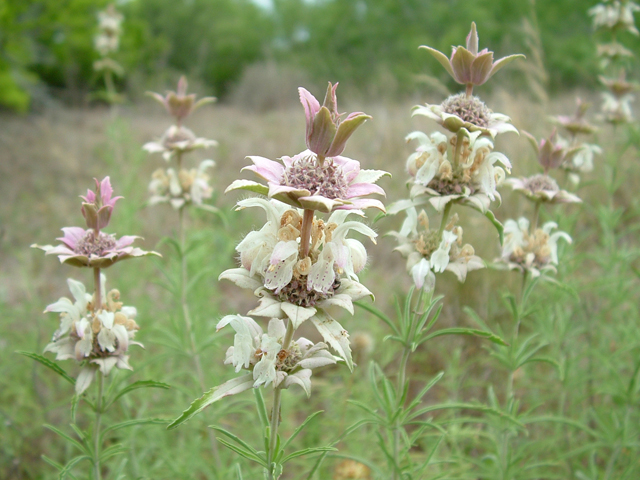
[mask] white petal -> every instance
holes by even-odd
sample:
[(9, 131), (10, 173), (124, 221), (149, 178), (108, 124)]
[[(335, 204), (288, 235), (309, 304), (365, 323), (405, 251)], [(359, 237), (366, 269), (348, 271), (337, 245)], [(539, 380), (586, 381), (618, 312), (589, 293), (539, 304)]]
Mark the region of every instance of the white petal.
[(281, 309), (289, 318), (293, 324), (293, 328), (296, 329), (304, 322), (316, 314), (316, 308), (312, 307), (305, 307), (299, 306), (286, 302), (282, 302), (280, 305)]
[(342, 328), (340, 324), (323, 311), (321, 309), (311, 320), (325, 340), (345, 361), (350, 370), (353, 370), (353, 363), (352, 359), (348, 332)]

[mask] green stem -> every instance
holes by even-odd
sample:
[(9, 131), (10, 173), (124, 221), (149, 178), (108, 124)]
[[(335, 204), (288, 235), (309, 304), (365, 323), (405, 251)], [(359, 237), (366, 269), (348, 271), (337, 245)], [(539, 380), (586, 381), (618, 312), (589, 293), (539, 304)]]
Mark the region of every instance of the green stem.
[(104, 377), (100, 371), (96, 372), (99, 377), (98, 386), (98, 397), (96, 403), (96, 417), (94, 431), (94, 445), (93, 466), (94, 480), (101, 480), (101, 471), (100, 460), (101, 452), (100, 437), (101, 419), (103, 406), (102, 401), (104, 385)]
[(464, 141), (466, 135), (462, 129), (457, 132), (456, 137), (456, 143), (454, 151), (453, 162), (452, 166), (454, 173), (456, 172), (460, 163), (460, 158), (462, 154), (462, 149)]
[(472, 84), (467, 84), (466, 87), (466, 92), (465, 90), (466, 97), (471, 97), (472, 95), (474, 85)]
[[(185, 224), (184, 207), (179, 209), (179, 236), (181, 255), (181, 305), (186, 329), (190, 345), (191, 355), (193, 359), (200, 388), (203, 392), (207, 390), (202, 366), (200, 356), (197, 350), (196, 340), (187, 299), (188, 271), (187, 266), (187, 260), (185, 252), (186, 246), (186, 231)], [(216, 439), (212, 430), (207, 429), (212, 452), (218, 471), (221, 467), (221, 462)]]
[(303, 214), (303, 218), (301, 230), (301, 235), (300, 250), (301, 258), (306, 258), (309, 254), (311, 235), (312, 225), (313, 227), (314, 210), (309, 209), (305, 209)]
[(448, 202), (445, 207), (444, 210), (442, 217), (440, 226), (438, 232), (438, 237), (439, 241), (442, 240), (442, 236), (448, 220), (453, 203), (452, 202)]
[[(270, 434), (268, 454), (268, 480), (275, 480), (273, 473), (272, 464), (275, 458), (275, 453), (277, 442), (277, 436), (280, 420), (281, 398), (282, 389), (279, 387), (275, 387), (274, 390), (273, 405), (270, 422)], [(295, 330), (291, 321), (289, 319), (287, 326), (285, 336), (282, 345), (282, 350), (288, 350), (292, 341)]]
[(537, 227), (539, 215), (540, 208), (541, 206), (541, 202), (536, 201), (535, 204), (534, 211), (531, 223), (530, 233), (533, 234), (535, 231)]
[(101, 287), (100, 268), (94, 268), (94, 277), (95, 293), (95, 297), (94, 312), (98, 312), (102, 308)]

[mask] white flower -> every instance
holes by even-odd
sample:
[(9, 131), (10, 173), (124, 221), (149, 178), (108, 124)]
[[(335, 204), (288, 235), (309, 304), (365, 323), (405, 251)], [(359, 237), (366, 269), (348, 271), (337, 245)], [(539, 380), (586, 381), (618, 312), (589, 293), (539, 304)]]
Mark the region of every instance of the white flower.
[(172, 125), (164, 134), (160, 140), (153, 142), (149, 142), (144, 145), (143, 149), (150, 153), (162, 153), (163, 158), (168, 162), (175, 156), (198, 149), (209, 148), (219, 144), (214, 140), (198, 137), (189, 129), (183, 126)]
[(208, 184), (209, 176), (205, 171), (216, 164), (213, 160), (205, 160), (200, 163), (198, 169), (181, 169), (178, 173), (174, 168), (156, 170), (152, 175), (152, 179), (149, 185), (149, 191), (151, 195), (149, 202), (150, 206), (161, 203), (170, 203), (174, 209), (178, 210), (187, 204), (202, 205), (204, 199), (212, 198), (213, 188)]

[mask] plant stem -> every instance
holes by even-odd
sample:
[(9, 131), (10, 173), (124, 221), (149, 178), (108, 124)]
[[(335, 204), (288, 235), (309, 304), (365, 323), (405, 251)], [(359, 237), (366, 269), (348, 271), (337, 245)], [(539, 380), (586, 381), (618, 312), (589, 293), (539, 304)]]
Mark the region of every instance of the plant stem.
[(450, 213), (453, 204), (452, 202), (448, 202), (445, 207), (444, 210), (442, 217), (440, 226), (438, 232), (438, 239), (441, 240), (442, 238), (443, 232), (446, 226)]
[[(268, 480), (275, 480), (275, 477), (273, 476), (272, 463), (274, 461), (276, 445), (277, 445), (277, 435), (280, 419), (281, 397), (282, 390), (279, 386), (274, 388), (273, 406), (271, 414), (270, 427), (270, 434), (268, 456)], [(288, 350), (292, 340), (295, 329), (293, 328), (293, 324), (289, 319), (287, 326), (285, 336), (282, 345), (282, 350)]]
[(94, 312), (98, 312), (102, 308), (101, 287), (101, 281), (100, 268), (94, 268), (94, 277), (95, 293), (95, 297)]
[(310, 247), (311, 232), (313, 224), (314, 210), (309, 209), (305, 209), (303, 214), (303, 218), (301, 230), (301, 235), (300, 250), (301, 258), (305, 258), (308, 256)]
[(102, 402), (104, 383), (104, 377), (99, 370), (97, 373), (99, 377), (98, 386), (98, 397), (96, 403), (96, 417), (94, 431), (94, 453), (93, 464), (94, 480), (101, 480), (100, 452), (101, 448), (100, 441), (100, 434), (102, 410)]
[(533, 234), (537, 227), (539, 215), (540, 208), (541, 206), (541, 202), (535, 202), (534, 212), (533, 215), (531, 223), (530, 233)]
[[(187, 289), (188, 279), (187, 260), (185, 252), (186, 246), (186, 241), (184, 207), (179, 209), (179, 236), (181, 255), (181, 305), (187, 334), (190, 344), (191, 355), (193, 359), (200, 388), (202, 392), (206, 391), (206, 384), (199, 354), (197, 350), (196, 342), (187, 299)], [(221, 467), (221, 463), (216, 440), (213, 431), (207, 429), (213, 455), (218, 471)]]
[(466, 92), (465, 90), (466, 97), (471, 97), (472, 95), (474, 85), (472, 84), (467, 84), (466, 87)]

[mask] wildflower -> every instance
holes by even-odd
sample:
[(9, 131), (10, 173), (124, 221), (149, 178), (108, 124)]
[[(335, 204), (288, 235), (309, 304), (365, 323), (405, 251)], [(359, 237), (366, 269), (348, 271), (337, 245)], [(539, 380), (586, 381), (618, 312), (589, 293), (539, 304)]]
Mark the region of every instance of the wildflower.
[(604, 4), (599, 4), (588, 10), (589, 15), (593, 16), (594, 29), (604, 29), (612, 32), (623, 31), (628, 31), (635, 35), (639, 35), (640, 33), (635, 26), (634, 16), (634, 12), (640, 11), (640, 6), (631, 1), (625, 0), (622, 1), (614, 0), (612, 2)]
[(630, 104), (634, 99), (633, 95), (629, 94), (618, 96), (613, 95), (607, 92), (602, 92), (603, 102), (601, 109), (604, 120), (615, 125), (629, 123), (633, 121), (633, 116)]
[(475, 253), (473, 247), (469, 244), (462, 244), (462, 228), (456, 225), (458, 219), (457, 214), (453, 216), (442, 231), (430, 229), (428, 216), (423, 209), (419, 215), (414, 207), (407, 210), (407, 217), (400, 232), (390, 232), (396, 239), (400, 245), (394, 249), (407, 259), (406, 269), (412, 277), (417, 288), (424, 288), (431, 291), (435, 286), (435, 273), (440, 273), (447, 270), (455, 274), (460, 282), (464, 282), (469, 271), (476, 270), (484, 267), (484, 263)]
[(528, 198), (536, 202), (542, 202), (552, 204), (582, 202), (579, 197), (565, 190), (560, 189), (557, 183), (553, 178), (546, 174), (537, 174), (529, 177), (513, 178), (506, 179), (504, 183), (510, 186), (513, 190), (523, 194)]
[(133, 341), (136, 332), (139, 328), (135, 321), (137, 310), (133, 307), (125, 306), (119, 301), (120, 293), (116, 290), (110, 290), (107, 295), (105, 287), (106, 277), (101, 274), (102, 305), (94, 305), (95, 297), (87, 293), (85, 286), (80, 282), (70, 279), (66, 280), (75, 302), (65, 297), (48, 306), (44, 311), (60, 313), (60, 324), (51, 341), (45, 348), (45, 352), (56, 353), (56, 360), (74, 359), (83, 365), (76, 381), (76, 393), (81, 394), (89, 387), (95, 375), (97, 366), (106, 377), (114, 367), (132, 370), (128, 362), (128, 349), (130, 345), (142, 345)]
[(257, 387), (261, 385), (267, 386), (272, 384), (274, 388), (287, 388), (295, 383), (303, 388), (306, 394), (310, 395), (311, 387), (310, 378), (312, 373), (312, 369), (336, 363), (337, 359), (327, 351), (327, 344), (320, 342), (316, 344), (303, 337), (293, 340), (287, 349), (282, 348), (286, 330), (283, 320), (275, 319), (270, 320), (266, 334), (252, 318), (238, 315), (227, 315), (217, 324), (217, 331), (229, 325), (235, 330), (234, 345), (227, 350), (225, 364), (232, 364), (238, 372), (243, 369), (252, 371), (253, 384), (246, 387)]
[(534, 277), (549, 272), (555, 273), (558, 264), (557, 243), (560, 238), (571, 244), (572, 240), (567, 233), (559, 231), (551, 233), (558, 225), (554, 222), (549, 222), (529, 233), (530, 222), (524, 217), (517, 221), (510, 219), (506, 221), (504, 225), (505, 239), (500, 260), (507, 268), (528, 272)]
[(148, 204), (152, 205), (163, 203), (170, 203), (174, 209), (179, 209), (188, 204), (202, 205), (204, 199), (211, 198), (213, 191), (212, 187), (208, 183), (209, 177), (206, 173), (207, 169), (215, 165), (214, 160), (204, 160), (200, 165), (198, 169), (181, 169), (177, 172), (171, 168), (166, 170), (162, 169), (156, 170), (152, 175), (152, 179), (149, 185), (149, 192), (152, 194)]
[(620, 43), (614, 41), (614, 42), (603, 44), (597, 44), (597, 55), (601, 60), (601, 68), (606, 69), (613, 65), (616, 65), (626, 60), (633, 58), (634, 54)]
[(567, 140), (557, 135), (557, 143), (563, 148), (568, 149), (570, 153), (566, 157), (559, 167), (569, 172), (572, 177), (572, 183), (579, 183), (579, 178), (576, 174), (583, 173), (587, 173), (592, 171), (594, 167), (593, 161), (595, 156), (602, 154), (602, 149), (598, 145), (580, 142), (575, 142), (572, 144)]
[(108, 226), (115, 204), (121, 197), (112, 197), (113, 193), (109, 177), (105, 177), (101, 182), (96, 181), (96, 192), (88, 190), (87, 195), (83, 197), (82, 210), (88, 229), (77, 227), (66, 227), (62, 228), (64, 236), (57, 239), (63, 243), (54, 247), (50, 245), (40, 246), (35, 244), (31, 247), (42, 249), (48, 255), (58, 255), (60, 262), (79, 267), (106, 268), (121, 260), (148, 255), (159, 255), (155, 252), (147, 252), (131, 245), (139, 236), (124, 236), (118, 239), (112, 234), (105, 233), (100, 230)]
[(123, 20), (123, 16), (116, 10), (114, 5), (110, 4), (105, 11), (98, 12), (99, 32), (93, 41), (96, 49), (102, 56), (106, 56), (117, 51), (119, 46), (119, 38), (121, 34), (121, 24)]
[(447, 58), (446, 55), (428, 46), (419, 47), (426, 49), (447, 71), (457, 83), (467, 86), (468, 95), (474, 86), (483, 84), (503, 67), (512, 61), (518, 58), (524, 58), (524, 55), (518, 54), (504, 57), (495, 62), (493, 57), (494, 53), (486, 48), (478, 52), (479, 39), (476, 28), (475, 22), (472, 22), (470, 31), (466, 39), (466, 48), (462, 46), (452, 47), (452, 51), (451, 58)]
[(512, 132), (518, 133), (517, 129), (510, 123), (511, 119), (506, 115), (495, 113), (484, 104), (478, 97), (461, 93), (449, 97), (440, 105), (427, 105), (414, 107), (412, 115), (422, 115), (434, 120), (440, 125), (451, 132), (456, 133), (462, 129), (472, 132), (477, 132), (493, 137), (501, 133)]
[(214, 140), (198, 137), (189, 129), (183, 126), (174, 125), (169, 127), (160, 140), (153, 142), (149, 142), (144, 145), (143, 149), (150, 153), (162, 153), (163, 158), (168, 162), (175, 156), (179, 158), (183, 154), (198, 149), (204, 149), (216, 146), (218, 143)]
[(187, 117), (200, 107), (206, 104), (216, 102), (216, 97), (204, 97), (196, 102), (196, 94), (186, 94), (188, 85), (185, 75), (180, 77), (176, 92), (168, 91), (165, 96), (152, 92), (148, 92), (149, 95), (163, 105), (169, 114), (175, 118), (178, 126), (180, 125), (183, 119)]
[[(470, 132), (464, 130), (464, 135), (453, 137), (448, 140), (446, 136), (437, 132), (429, 136), (420, 131), (413, 132), (406, 137), (407, 141), (418, 140), (419, 144), (415, 153), (410, 156), (407, 162), (407, 168), (412, 177), (411, 198), (426, 197), (437, 211), (442, 211), (447, 203), (453, 201), (469, 205), (483, 212), (488, 211), (491, 201), (500, 198), (497, 188), (505, 177), (505, 171), (510, 172), (511, 164), (504, 154), (492, 151), (494, 143), (487, 137), (482, 136), (480, 131)], [(453, 149), (452, 156), (448, 156), (449, 143)], [(497, 166), (496, 163), (501, 163), (503, 167)]]
[(371, 470), (363, 464), (356, 461), (347, 459), (339, 463), (334, 470), (333, 480), (371, 480)]
[(585, 116), (586, 112), (592, 104), (584, 102), (579, 98), (576, 99), (577, 107), (575, 113), (570, 116), (561, 115), (550, 117), (550, 121), (566, 129), (570, 134), (573, 137), (579, 134), (591, 134), (597, 131), (597, 127), (589, 123)]
[(332, 306), (339, 306), (354, 314), (353, 301), (372, 294), (358, 280), (357, 275), (366, 265), (366, 250), (358, 240), (345, 238), (352, 229), (375, 240), (376, 233), (361, 222), (347, 221), (347, 216), (354, 213), (362, 215), (360, 211), (335, 211), (326, 222), (314, 218), (311, 231), (310, 248), (307, 256), (301, 257), (300, 238), (303, 211), (285, 208), (278, 201), (251, 198), (238, 203), (239, 208), (260, 207), (267, 213), (267, 223), (258, 231), (250, 232), (236, 248), (240, 255), (241, 267), (224, 271), (219, 278), (230, 280), (242, 288), (250, 289), (260, 300), (260, 305), (248, 314), (271, 318), (288, 318), (296, 329), (306, 320), (310, 320), (332, 347), (338, 351), (351, 367), (351, 360), (347, 334), (338, 323), (323, 311)]
[(356, 129), (371, 117), (361, 112), (350, 113), (344, 120), (340, 119), (344, 114), (338, 113), (336, 91), (338, 84), (333, 85), (329, 83), (325, 98), (322, 107), (311, 93), (302, 87), (298, 89), (301, 102), (304, 108), (306, 117), (306, 143), (309, 150), (322, 158), (327, 157), (336, 157), (342, 153), (347, 141)]
[(361, 169), (358, 161), (340, 156), (325, 159), (322, 163), (318, 162), (317, 156), (309, 150), (292, 157), (285, 156), (281, 158), (283, 164), (258, 156), (247, 157), (255, 164), (244, 169), (252, 171), (268, 182), (267, 186), (247, 180), (236, 180), (227, 188), (226, 192), (238, 189), (250, 190), (281, 201), (297, 208), (316, 210), (326, 213), (336, 210), (357, 210), (373, 207), (385, 212), (384, 205), (379, 200), (358, 198), (375, 193), (383, 196), (385, 191), (374, 183), (388, 173), (382, 171)]

